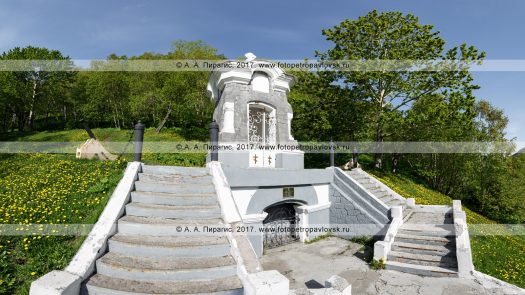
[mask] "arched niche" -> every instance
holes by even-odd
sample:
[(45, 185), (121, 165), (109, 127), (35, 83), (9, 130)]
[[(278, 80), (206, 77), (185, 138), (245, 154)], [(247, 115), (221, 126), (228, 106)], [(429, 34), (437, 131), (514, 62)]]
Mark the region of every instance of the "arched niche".
[(265, 73), (258, 71), (254, 72), (252, 78), (251, 82), (252, 90), (255, 91), (265, 93), (269, 93), (270, 91), (270, 80), (269, 76)]

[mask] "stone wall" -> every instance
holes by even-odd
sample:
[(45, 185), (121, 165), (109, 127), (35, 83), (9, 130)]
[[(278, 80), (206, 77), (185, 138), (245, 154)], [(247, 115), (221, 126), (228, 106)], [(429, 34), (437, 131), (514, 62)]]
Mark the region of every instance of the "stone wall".
[(355, 204), (343, 196), (337, 189), (330, 185), (330, 200), (331, 204), (330, 211), (330, 224), (371, 224), (375, 222), (365, 214), (361, 209), (356, 207)]
[(331, 206), (329, 210), (329, 220), (331, 226), (340, 225), (349, 228), (350, 232), (338, 233), (334, 232), (335, 235), (344, 237), (361, 236), (373, 236), (379, 233), (384, 226), (383, 224), (379, 224), (371, 218), (369, 216), (365, 211), (353, 202), (344, 196), (342, 192), (332, 185), (330, 187), (330, 197)]
[(248, 142), (248, 104), (254, 102), (264, 103), (270, 106), (276, 110), (276, 139), (278, 143), (295, 143), (297, 142), (289, 139), (288, 130), (288, 113), (292, 113), (292, 109), (287, 100), (286, 93), (279, 91), (272, 90), (268, 93), (262, 93), (251, 89), (251, 85), (246, 85), (234, 83), (230, 83), (225, 85), (222, 93), (214, 112), (213, 117), (219, 125), (219, 130), (223, 130), (223, 124), (224, 104), (229, 102), (234, 104), (234, 133), (229, 133), (221, 132), (219, 138), (220, 142)]

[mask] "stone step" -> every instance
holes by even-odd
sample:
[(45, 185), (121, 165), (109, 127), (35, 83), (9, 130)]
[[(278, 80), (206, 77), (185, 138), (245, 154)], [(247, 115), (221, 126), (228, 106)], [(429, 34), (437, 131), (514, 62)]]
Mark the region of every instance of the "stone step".
[(455, 254), (455, 250), (451, 249), (447, 252), (438, 252), (430, 250), (428, 250), (413, 248), (399, 247), (395, 245), (391, 245), (391, 250), (393, 251), (416, 254), (427, 255), (434, 255), (443, 256), (445, 255), (450, 256), (454, 256)]
[(455, 235), (454, 229), (452, 224), (443, 225), (425, 224), (414, 224), (407, 222), (402, 225), (399, 231), (400, 233), (416, 235), (439, 236), (446, 237)]
[(368, 177), (367, 176), (363, 174), (358, 172), (349, 171), (345, 172), (351, 177), (356, 180), (361, 179), (368, 179)]
[(200, 206), (183, 206), (163, 205), (135, 203), (133, 202), (126, 205), (126, 214), (130, 216), (155, 217), (179, 219), (200, 219), (221, 218), (221, 210), (218, 205)]
[(391, 198), (390, 194), (388, 192), (384, 191), (381, 191), (383, 192), (376, 192), (378, 193), (373, 192), (371, 193), (375, 196), (380, 199)]
[(185, 237), (179, 236), (175, 237), (157, 236), (140, 236), (126, 235), (119, 233), (109, 239), (109, 251), (123, 255), (136, 256), (163, 257), (217, 257), (230, 255), (230, 245), (228, 239), (224, 236), (189, 236)]
[(433, 266), (437, 266), (457, 271), (457, 261), (455, 257), (451, 256), (444, 256), (430, 255), (410, 253), (404, 252), (390, 251), (388, 254), (388, 261), (396, 261), (405, 263), (422, 265)]
[(180, 183), (212, 183), (212, 175), (201, 175), (196, 176), (188, 175), (158, 174), (154, 174), (138, 173), (138, 180), (146, 182), (157, 182)]
[(397, 206), (401, 206), (405, 204), (406, 203), (398, 199), (394, 198), (393, 199), (386, 202), (386, 204), (388, 207)]
[(379, 195), (380, 193), (384, 193), (388, 194), (387, 191), (379, 187), (377, 188), (369, 191), (371, 192), (371, 193), (375, 195)]
[(387, 261), (385, 264), (386, 269), (390, 270), (394, 270), (402, 272), (414, 274), (423, 276), (442, 277), (457, 277), (458, 275), (456, 271), (450, 270), (445, 268), (434, 266), (429, 266), (413, 264), (406, 263), (394, 261)]
[(406, 206), (406, 203), (403, 207), (403, 222), (405, 223), (411, 216), (414, 212), (413, 209), (410, 208)]
[(430, 266), (439, 267), (453, 271), (458, 272), (457, 263), (441, 262), (437, 262), (420, 260), (416, 260), (404, 258), (395, 257), (389, 256), (388, 260), (395, 262), (405, 263), (408, 264), (424, 266)]
[(380, 197), (377, 197), (384, 202), (392, 200), (395, 200), (395, 198), (389, 194), (386, 194)]
[(373, 184), (374, 182), (367, 177), (357, 177), (359, 178), (354, 178), (354, 180), (355, 180), (362, 185)]
[(168, 205), (181, 206), (196, 205), (214, 205), (218, 204), (217, 198), (215, 194), (178, 194), (160, 193), (146, 192), (132, 191), (131, 194), (131, 201), (134, 203), (143, 203), (147, 204)]
[(427, 231), (415, 230), (405, 229), (401, 228), (398, 232), (400, 232), (404, 234), (416, 235), (427, 236), (435, 236), (440, 237), (451, 238), (455, 237), (453, 231), (437, 231), (439, 230), (433, 231)]
[(451, 245), (455, 244), (455, 240), (443, 237), (434, 236), (414, 235), (410, 234), (398, 233), (395, 238), (395, 241), (410, 243), (419, 244), (430, 245), (445, 246), (443, 245), (451, 244)]
[(394, 251), (426, 255), (454, 255), (455, 251), (455, 247), (452, 245), (430, 245), (420, 244), (416, 243), (402, 242), (395, 240), (392, 246), (392, 250)]
[[(201, 230), (203, 226), (220, 227), (224, 226), (222, 219), (215, 218), (209, 219), (172, 219), (148, 217), (132, 216), (126, 215), (118, 220), (118, 232), (123, 234), (134, 235), (174, 236), (181, 235), (181, 230), (183, 234), (186, 227), (192, 230), (197, 227)], [(188, 235), (203, 235), (203, 232), (197, 233), (190, 232)]]
[(369, 183), (365, 184), (362, 184), (363, 187), (368, 190), (371, 191), (371, 190), (379, 187), (376, 183)]
[(144, 165), (143, 165), (142, 169), (142, 173), (149, 174), (175, 175), (199, 176), (209, 175), (209, 169), (204, 167), (190, 167), (168, 166)]
[(347, 174), (353, 177), (360, 177), (364, 178), (367, 177), (367, 176), (363, 174), (358, 171), (350, 170), (351, 171), (346, 171)]
[(168, 193), (181, 194), (210, 194), (215, 193), (215, 189), (212, 183), (204, 184), (193, 184), (189, 183), (183, 184), (175, 184), (155, 182), (151, 182), (135, 181), (135, 191), (150, 192)]
[(426, 224), (443, 225), (447, 225), (451, 227), (449, 228), (453, 228), (452, 226), (453, 220), (452, 222), (452, 217), (447, 214), (443, 213), (421, 212), (417, 209), (415, 213), (413, 216), (408, 222), (408, 223), (413, 224)]
[(237, 267), (235, 260), (230, 256), (208, 257), (142, 257), (130, 256), (109, 252), (98, 260), (96, 264), (98, 273), (109, 277), (142, 281), (146, 280), (177, 281), (181, 281), (222, 278), (236, 275)]
[(242, 285), (237, 276), (233, 276), (217, 279), (194, 280), (188, 281), (143, 281), (119, 279), (97, 274), (90, 278), (82, 288), (83, 294), (98, 295), (114, 295), (119, 294), (123, 295), (134, 294), (203, 294), (226, 295), (243, 295), (243, 290)]

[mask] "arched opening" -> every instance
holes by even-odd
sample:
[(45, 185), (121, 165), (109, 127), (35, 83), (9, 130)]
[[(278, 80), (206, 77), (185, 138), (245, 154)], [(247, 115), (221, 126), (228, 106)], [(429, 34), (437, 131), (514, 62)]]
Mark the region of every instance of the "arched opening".
[(263, 220), (264, 233), (263, 242), (263, 248), (272, 248), (288, 244), (299, 240), (300, 236), (296, 229), (299, 224), (299, 218), (295, 207), (302, 204), (286, 202), (281, 202), (272, 205), (263, 210), (269, 215)]

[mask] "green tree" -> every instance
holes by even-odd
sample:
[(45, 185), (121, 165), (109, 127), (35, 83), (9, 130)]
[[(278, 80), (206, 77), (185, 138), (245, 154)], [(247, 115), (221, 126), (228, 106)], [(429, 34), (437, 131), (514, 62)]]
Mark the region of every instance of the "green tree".
[(429, 186), (443, 193), (462, 200), (476, 210), (494, 219), (506, 222), (513, 222), (525, 219), (522, 208), (519, 201), (523, 195), (519, 193), (519, 183), (525, 182), (523, 178), (519, 163), (515, 158), (510, 156), (514, 146), (505, 137), (505, 130), (508, 120), (502, 110), (495, 108), (486, 101), (457, 103), (461, 100), (450, 100), (441, 95), (432, 95), (419, 100), (407, 112), (404, 125), (400, 126), (404, 138), (409, 141), (454, 142), (465, 142), (500, 143), (497, 151), (488, 146), (476, 153), (471, 152), (407, 154), (403, 156), (404, 164), (404, 170), (419, 178), (423, 179)]
[(86, 101), (84, 101), (81, 107), (85, 118), (89, 121), (111, 121), (115, 128), (131, 127), (131, 119), (129, 116), (129, 86), (126, 79), (126, 73), (120, 72), (91, 72), (88, 76), (85, 86)]
[[(192, 72), (180, 71), (182, 72), (171, 72), (167, 73), (165, 82), (162, 89), (163, 96), (162, 108), (166, 110), (166, 119), (169, 117), (179, 126), (185, 127), (194, 126), (204, 127), (209, 121), (213, 112), (214, 106), (212, 102), (206, 97), (206, 87), (208, 80), (209, 72), (190, 71)], [(178, 40), (173, 43), (172, 50), (166, 55), (166, 59), (189, 60), (213, 60), (226, 59), (223, 55), (217, 53), (218, 50), (200, 40), (194, 41), (188, 41)]]
[[(164, 110), (164, 97), (162, 92), (162, 88), (168, 75), (166, 72), (132, 72), (128, 74), (128, 81), (130, 89), (130, 106), (131, 116), (135, 119), (139, 119), (146, 123), (150, 123), (156, 126), (161, 122)], [(161, 60), (166, 59), (166, 55), (156, 53), (146, 52), (141, 55), (131, 57), (130, 60)]]
[[(514, 145), (506, 139), (506, 135), (505, 130), (508, 123), (508, 119), (502, 110), (493, 106), (487, 101), (481, 100), (475, 104), (476, 117), (474, 118), (475, 136), (475, 141), (490, 143), (498, 143), (497, 151), (492, 148), (487, 148), (483, 150), (470, 161), (470, 169), (465, 170), (469, 175), (467, 184), (468, 188), (463, 194), (465, 197), (471, 195), (475, 197), (475, 202), (481, 212), (483, 212), (495, 219), (507, 222), (515, 222), (521, 213), (514, 211), (523, 195), (515, 194), (514, 196), (513, 189), (508, 186), (510, 184), (517, 184), (517, 179), (519, 182), (519, 164), (510, 155), (514, 149)], [(523, 220), (525, 220), (525, 215), (522, 215)]]
[(298, 83), (292, 89), (289, 95), (289, 100), (294, 112), (294, 118), (292, 124), (293, 131), (297, 139), (303, 141), (309, 140), (320, 141), (327, 141), (331, 139), (338, 141), (355, 141), (366, 137), (366, 121), (368, 114), (369, 103), (358, 98), (352, 90), (347, 87), (343, 87), (331, 83), (331, 80), (326, 76), (332, 74), (328, 72), (300, 72), (289, 72), (295, 76)]
[[(440, 59), (469, 61), (481, 61), (485, 55), (473, 47), (468, 47), (464, 44), (445, 51), (445, 41), (439, 36), (439, 32), (433, 30), (433, 26), (420, 24), (418, 18), (411, 14), (403, 14), (399, 12), (391, 12), (379, 13), (375, 10), (355, 20), (345, 20), (340, 25), (322, 31), (323, 35), (330, 41), (334, 43), (334, 47), (325, 53), (317, 52), (317, 56), (322, 59), (339, 60), (375, 61), (380, 60), (436, 60)], [(374, 136), (373, 141), (382, 142), (393, 134), (385, 133), (386, 125), (391, 124), (388, 119), (398, 117), (391, 113), (410, 107), (410, 104), (427, 95), (439, 93), (447, 96), (459, 92), (463, 98), (473, 100), (472, 90), (479, 88), (472, 83), (472, 78), (469, 72), (464, 68), (453, 71), (410, 71), (410, 64), (400, 70), (394, 71), (375, 69), (364, 71), (352, 71), (340, 70), (333, 77), (333, 81), (345, 85), (355, 91), (359, 97), (372, 103), (372, 122)], [(375, 154), (375, 166), (381, 168), (381, 155)]]
[[(19, 89), (21, 83), (16, 79), (12, 72), (0, 72), (0, 85), (3, 85), (0, 88), (0, 105), (4, 111), (3, 122), (3, 130), (6, 131), (10, 128), (13, 130), (17, 127), (17, 115), (22, 114), (21, 106), (22, 106), (18, 98), (18, 93), (17, 89)], [(18, 120), (18, 126), (25, 122), (22, 120)]]
[[(411, 108), (405, 112), (405, 116), (398, 128), (398, 134), (402, 140), (409, 142), (459, 142), (475, 140), (475, 135), (473, 119), (475, 102), (471, 100), (452, 99), (439, 93), (423, 97), (414, 103)], [(465, 183), (460, 174), (465, 171), (466, 160), (472, 155), (464, 154), (436, 153), (423, 153), (421, 154), (405, 154), (402, 159), (406, 161), (405, 169), (424, 179), (431, 187), (446, 194), (455, 194), (457, 189)]]
[[(58, 107), (59, 110), (65, 106), (65, 91), (67, 91), (74, 77), (74, 72), (70, 71), (73, 64), (68, 57), (63, 55), (60, 51), (37, 47), (28, 46), (23, 48), (16, 47), (2, 54), (1, 59), (8, 60), (44, 60), (48, 63), (43, 65), (36, 61), (29, 71), (17, 71), (8, 73), (2, 77), (10, 87), (8, 98), (10, 99), (9, 107), (18, 118), (18, 129), (22, 132), (26, 126), (31, 130), (34, 128), (34, 122), (39, 112), (46, 112), (49, 117), (49, 111), (51, 106)], [(64, 70), (58, 71), (53, 71), (53, 67), (60, 67)]]
[(525, 202), (523, 202), (525, 195), (525, 155), (521, 154), (516, 154), (509, 159), (504, 173), (500, 174), (498, 180), (502, 185), (500, 199), (498, 203), (502, 204), (498, 208), (505, 221), (515, 223), (525, 223)]

